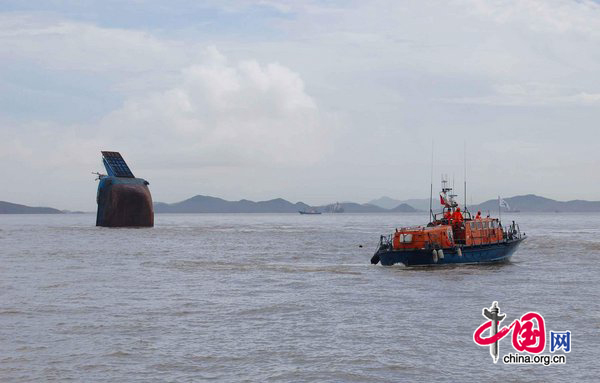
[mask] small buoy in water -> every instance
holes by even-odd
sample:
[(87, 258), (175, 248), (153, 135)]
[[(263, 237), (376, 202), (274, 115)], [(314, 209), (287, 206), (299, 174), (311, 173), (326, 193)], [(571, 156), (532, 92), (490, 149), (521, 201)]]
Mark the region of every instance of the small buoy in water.
[(462, 257), (462, 251), (460, 247), (457, 249), (457, 253), (459, 257)]
[(359, 244), (359, 248), (362, 248), (364, 246), (361, 244)]
[(439, 249), (438, 251), (437, 249), (438, 258), (440, 259), (444, 259), (444, 254), (443, 249)]
[(433, 262), (436, 263), (438, 262), (438, 255), (436, 250), (434, 249), (432, 252)]

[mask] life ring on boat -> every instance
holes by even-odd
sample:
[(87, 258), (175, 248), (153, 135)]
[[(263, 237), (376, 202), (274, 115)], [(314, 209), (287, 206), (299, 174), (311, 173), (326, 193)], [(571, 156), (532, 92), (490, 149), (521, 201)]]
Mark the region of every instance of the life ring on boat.
[(438, 255), (436, 250), (434, 250), (436, 249), (432, 250), (432, 254), (433, 262), (436, 263), (438, 262)]
[(437, 249), (437, 254), (439, 259), (442, 260), (440, 259), (444, 259), (444, 254), (443, 249), (439, 249), (438, 251)]

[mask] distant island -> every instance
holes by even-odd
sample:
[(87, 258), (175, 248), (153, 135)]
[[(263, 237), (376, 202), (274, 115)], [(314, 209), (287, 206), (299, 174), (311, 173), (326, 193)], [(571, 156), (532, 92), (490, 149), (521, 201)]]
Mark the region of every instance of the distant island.
[[(569, 201), (559, 201), (531, 194), (518, 196), (503, 199), (509, 204), (510, 209), (502, 208), (502, 211), (537, 212), (600, 212), (600, 201), (573, 200)], [(473, 211), (475, 208), (482, 211), (489, 211), (492, 213), (498, 210), (498, 199), (493, 199), (474, 206), (469, 210)]]
[[(510, 208), (502, 208), (503, 212), (511, 211), (512, 212), (600, 212), (600, 201), (573, 200), (569, 201), (559, 201), (531, 194), (525, 195), (503, 198), (508, 204)], [(378, 199), (370, 201), (370, 203), (384, 208), (400, 203), (407, 203), (419, 210), (429, 211), (429, 199), (398, 200), (388, 197), (382, 197)], [(488, 211), (493, 214), (498, 212), (498, 199), (492, 199), (479, 204), (468, 205), (468, 209), (472, 212), (479, 210), (486, 212)], [(433, 198), (433, 208), (436, 212), (440, 207), (438, 199)]]
[[(198, 195), (183, 201), (171, 204), (156, 202), (154, 205), (155, 213), (295, 213), (312, 209), (322, 212), (332, 211), (333, 204), (318, 206), (311, 206), (301, 202), (293, 203), (281, 198), (256, 202), (244, 199), (237, 201), (229, 201), (215, 197)], [(387, 209), (371, 204), (361, 204), (351, 202), (337, 203), (345, 213), (375, 213), (414, 212), (418, 210), (406, 204), (401, 204), (392, 209)]]
[[(418, 210), (423, 211), (429, 211), (430, 199), (413, 199), (399, 200), (384, 196), (384, 197), (369, 201), (368, 204), (376, 205), (385, 209), (392, 209), (402, 204), (406, 204)], [(434, 204), (437, 200), (432, 200)], [(438, 207), (434, 205), (434, 208)]]
[[(342, 211), (346, 213), (408, 213), (429, 210), (429, 199), (396, 200), (388, 197), (384, 197), (362, 204), (352, 202), (334, 203), (317, 206), (311, 206), (302, 202), (293, 203), (281, 198), (257, 202), (245, 199), (237, 201), (230, 201), (215, 197), (198, 195), (183, 201), (172, 203), (154, 202), (154, 213), (295, 213), (311, 209), (321, 212)], [(510, 209), (502, 208), (502, 211), (521, 212), (600, 212), (600, 201), (573, 200), (569, 201), (559, 201), (531, 194), (504, 198), (509, 205)], [(32, 207), (8, 202), (0, 201), (0, 214), (51, 214), (80, 213), (46, 207)], [(483, 213), (489, 212), (493, 214), (498, 211), (498, 199), (492, 199), (480, 204), (467, 206), (472, 213), (480, 209)], [(433, 199), (433, 207), (435, 211), (441, 210), (438, 201)]]
[(64, 212), (60, 210), (48, 207), (33, 207), (2, 201), (0, 201), (0, 214), (63, 214)]

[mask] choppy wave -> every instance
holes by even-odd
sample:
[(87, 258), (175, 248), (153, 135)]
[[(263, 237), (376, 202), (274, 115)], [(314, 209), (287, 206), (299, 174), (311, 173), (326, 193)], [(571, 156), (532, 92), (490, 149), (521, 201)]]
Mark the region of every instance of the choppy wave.
[[(305, 381), (381, 382), (398, 381), (469, 381), (493, 378), (504, 381), (589, 380), (595, 364), (599, 309), (597, 289), (600, 273), (600, 215), (518, 215), (520, 226), (529, 236), (508, 264), (417, 268), (372, 266), (369, 262), (380, 234), (398, 227), (422, 223), (423, 215), (340, 215), (307, 220), (298, 215), (214, 215), (158, 216), (155, 229), (122, 230), (95, 228), (93, 215), (0, 217), (0, 376), (7, 381), (249, 381), (272, 382)], [(484, 320), (480, 311), (496, 300), (511, 321), (528, 311), (542, 312), (550, 330), (572, 330), (574, 342), (565, 366), (517, 368), (492, 363), (488, 349), (473, 344), (472, 333)], [(500, 342), (501, 355), (512, 351), (509, 341)]]

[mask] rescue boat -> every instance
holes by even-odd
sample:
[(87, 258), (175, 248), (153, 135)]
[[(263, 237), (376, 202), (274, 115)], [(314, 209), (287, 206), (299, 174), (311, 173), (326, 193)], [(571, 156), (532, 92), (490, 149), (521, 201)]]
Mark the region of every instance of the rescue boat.
[(454, 199), (455, 195), (451, 193), (452, 188), (446, 187), (446, 181), (442, 181), (443, 185), (440, 200), (444, 206), (442, 212), (435, 214), (430, 210), (430, 222), (425, 226), (404, 227), (397, 229), (392, 234), (380, 236), (378, 248), (371, 260), (372, 264), (380, 263), (386, 266), (401, 263), (406, 266), (427, 265), (462, 264), (475, 264), (505, 262), (509, 260), (520, 244), (526, 238), (526, 234), (521, 232), (518, 224), (513, 221), (507, 228), (503, 226), (500, 219), (489, 217), (473, 217), (466, 207), (464, 212), (460, 213), (460, 209)]

